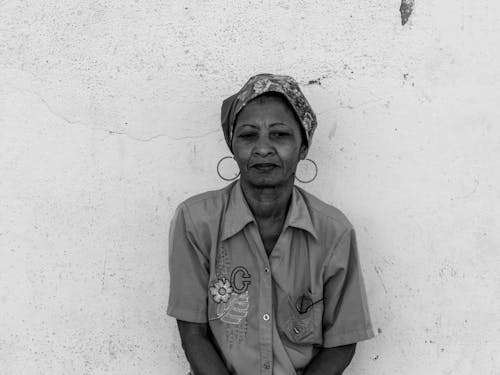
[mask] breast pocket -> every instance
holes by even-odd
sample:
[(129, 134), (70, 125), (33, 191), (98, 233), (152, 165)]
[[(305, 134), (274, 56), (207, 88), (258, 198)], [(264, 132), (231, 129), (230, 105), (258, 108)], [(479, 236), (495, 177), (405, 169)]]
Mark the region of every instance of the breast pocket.
[(286, 336), (292, 342), (298, 344), (314, 344), (318, 345), (322, 344), (322, 332), (323, 298), (322, 294), (314, 294), (309, 291), (296, 295), (284, 295), (278, 304), (277, 319), (277, 325), (280, 332)]

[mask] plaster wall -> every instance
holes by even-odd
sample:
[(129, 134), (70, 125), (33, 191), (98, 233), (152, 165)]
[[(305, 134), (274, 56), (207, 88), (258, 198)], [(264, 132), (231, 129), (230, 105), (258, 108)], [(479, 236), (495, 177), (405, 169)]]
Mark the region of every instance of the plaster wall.
[(417, 0), (406, 24), (402, 26), (399, 0), (232, 1), (42, 1), (0, 0), (0, 375), (71, 374), (184, 374), (187, 368), (173, 320), (165, 316), (168, 294), (167, 246), (169, 221), (178, 202), (195, 193), (224, 186), (214, 170), (218, 159), (228, 154), (219, 125), (219, 109), (223, 98), (236, 91), (253, 73), (264, 72), (291, 74), (301, 83), (319, 117), (319, 126), (309, 155), (319, 165), (319, 178), (305, 188), (344, 211), (356, 227), (372, 317), (379, 334), (375, 339), (361, 343), (347, 375), (500, 374), (500, 230), (500, 173), (500, 105), (500, 2), (491, 0)]

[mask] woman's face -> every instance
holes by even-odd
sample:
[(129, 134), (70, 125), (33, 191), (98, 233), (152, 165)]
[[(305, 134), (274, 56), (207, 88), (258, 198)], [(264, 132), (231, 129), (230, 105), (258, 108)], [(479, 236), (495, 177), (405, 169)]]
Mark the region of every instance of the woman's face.
[(234, 131), (232, 147), (235, 159), (240, 169), (242, 181), (246, 182), (256, 187), (275, 187), (293, 181), (296, 168), (299, 161), (306, 157), (307, 147), (303, 144), (300, 126), (292, 110), (282, 97), (276, 96), (260, 96), (247, 104), (238, 115)]

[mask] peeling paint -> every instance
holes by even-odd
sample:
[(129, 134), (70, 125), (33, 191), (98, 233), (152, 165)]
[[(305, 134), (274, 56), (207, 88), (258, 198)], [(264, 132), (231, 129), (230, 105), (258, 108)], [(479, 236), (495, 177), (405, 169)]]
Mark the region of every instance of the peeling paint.
[(313, 79), (311, 79), (305, 84), (310, 85), (316, 85), (321, 86), (322, 84), (322, 80), (329, 77), (329, 75), (327, 74), (325, 74)]
[(309, 85), (313, 85), (313, 84), (317, 85), (321, 85), (321, 78), (317, 78), (315, 79), (309, 80), (308, 83)]
[(407, 22), (413, 11), (414, 7), (414, 0), (402, 0), (400, 8), (401, 18), (402, 25), (404, 26)]

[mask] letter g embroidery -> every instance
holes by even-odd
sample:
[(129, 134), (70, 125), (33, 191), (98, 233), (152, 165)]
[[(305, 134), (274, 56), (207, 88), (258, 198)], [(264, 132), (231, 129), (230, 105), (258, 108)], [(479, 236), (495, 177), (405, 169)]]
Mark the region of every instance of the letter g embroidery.
[(235, 292), (242, 294), (248, 290), (248, 286), (252, 283), (250, 280), (251, 276), (245, 267), (241, 266), (236, 266), (231, 273), (230, 280), (232, 286)]

